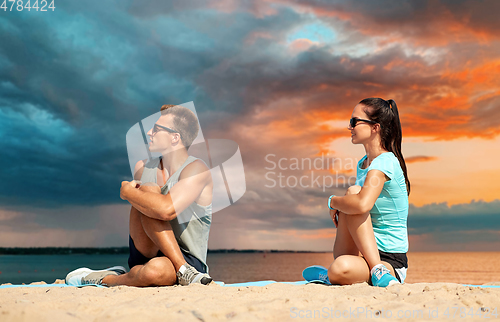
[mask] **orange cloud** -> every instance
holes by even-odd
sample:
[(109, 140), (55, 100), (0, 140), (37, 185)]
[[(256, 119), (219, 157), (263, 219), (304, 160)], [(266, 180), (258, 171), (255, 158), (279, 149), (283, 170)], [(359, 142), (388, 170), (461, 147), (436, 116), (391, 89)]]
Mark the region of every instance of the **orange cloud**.
[(289, 45), (292, 51), (297, 52), (305, 51), (316, 44), (318, 43), (308, 39), (302, 38), (299, 39), (297, 39), (290, 43), (290, 45)]
[(464, 95), (460, 95), (455, 92), (444, 94), (441, 98), (433, 100), (429, 104), (429, 108), (444, 109), (460, 109), (465, 110), (470, 108), (469, 97)]
[(369, 73), (373, 71), (374, 70), (376, 66), (374, 65), (366, 65), (366, 67), (365, 65), (361, 71), (361, 74)]
[(408, 163), (425, 162), (438, 160), (438, 158), (437, 157), (425, 156), (413, 156), (411, 157), (406, 157), (404, 162)]
[(489, 87), (498, 88), (499, 82), (498, 75), (500, 72), (500, 60), (494, 59), (481, 64), (476, 66), (470, 66), (471, 62), (467, 63), (462, 70), (455, 71), (447, 70), (442, 73), (442, 79), (455, 80), (460, 81), (464, 87), (470, 90), (475, 88), (484, 86)]

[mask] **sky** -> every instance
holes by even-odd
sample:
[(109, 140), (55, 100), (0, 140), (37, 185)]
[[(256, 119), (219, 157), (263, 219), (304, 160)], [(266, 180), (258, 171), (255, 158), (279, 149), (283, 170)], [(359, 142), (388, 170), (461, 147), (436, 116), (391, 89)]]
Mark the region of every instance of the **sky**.
[[(500, 66), (499, 1), (285, 1), (258, 0), (254, 1), (108, 1), (72, 1), (56, 2), (54, 11), (0, 11), (0, 247), (73, 246), (98, 247), (127, 246), (129, 204), (118, 197), (122, 180), (131, 180), (125, 136), (131, 126), (157, 112), (162, 105), (194, 102), (205, 138), (232, 140), (239, 145), (245, 170), (246, 194), (233, 205), (214, 214), (208, 248), (265, 249), (331, 251), (336, 232), (326, 207), (328, 196), (344, 194), (355, 171), (352, 166), (365, 155), (364, 147), (352, 144), (347, 126), (353, 107), (367, 96), (394, 100), (397, 104), (403, 128), (403, 150), (411, 186), (408, 224), (410, 251), (496, 251), (500, 249)], [(320, 168), (307, 166), (319, 158)]]

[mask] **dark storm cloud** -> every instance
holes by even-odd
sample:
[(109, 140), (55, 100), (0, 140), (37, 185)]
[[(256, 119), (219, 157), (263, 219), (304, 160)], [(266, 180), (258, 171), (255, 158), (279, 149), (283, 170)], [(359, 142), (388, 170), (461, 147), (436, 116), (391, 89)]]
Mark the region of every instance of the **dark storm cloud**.
[(446, 203), (425, 205), (421, 207), (411, 206), (409, 211), (408, 226), (410, 234), (426, 234), (424, 233), (438, 234), (442, 232), (474, 230), (478, 231), (492, 230), (490, 231), (500, 230), (500, 200), (495, 200), (491, 202), (477, 201), (473, 201), (468, 204), (459, 204), (449, 207)]
[[(252, 230), (294, 229), (303, 230), (334, 228), (333, 224), (330, 218), (326, 203), (326, 198), (320, 195), (314, 197), (307, 193), (307, 189), (295, 188), (264, 188), (259, 191), (259, 198), (256, 193), (248, 193), (234, 205), (226, 210), (221, 211), (215, 220), (222, 221), (229, 227), (237, 227)], [(440, 204), (432, 204), (420, 207), (410, 205), (408, 220), (408, 231), (410, 235), (419, 235), (423, 234), (434, 235), (437, 241), (441, 233), (476, 231), (476, 233), (469, 236), (472, 242), (477, 232), (500, 231), (500, 199), (491, 202), (475, 201), (468, 204), (460, 204), (449, 207), (446, 203)], [(322, 205), (321, 209), (317, 209), (317, 205)], [(241, 216), (242, 212), (248, 215)]]
[[(1, 188), (1, 202), (5, 207), (22, 205), (27, 199), (31, 205), (49, 207), (66, 204), (104, 204), (117, 200), (120, 180), (130, 179), (124, 136), (129, 127), (142, 118), (156, 112), (164, 102), (177, 103), (193, 100), (202, 102), (199, 109), (201, 115), (217, 110), (238, 114), (248, 107), (236, 90), (226, 101), (208, 93), (196, 83), (200, 74), (242, 51), (242, 45), (250, 32), (261, 30), (280, 33), (297, 21), (297, 14), (289, 10), (279, 18), (259, 19), (246, 13), (236, 18), (211, 11), (165, 19), (149, 20), (137, 19), (126, 12), (127, 5), (103, 8), (100, 3), (89, 2), (84, 5), (73, 3), (64, 4), (50, 17), (16, 16), (12, 15), (0, 17), (2, 46), (0, 52), (0, 101), (2, 116), (0, 133), (3, 139), (0, 145), (5, 157), (0, 160), (3, 181), (11, 184)], [(174, 10), (183, 10), (189, 7), (173, 5)], [(53, 124), (52, 128), (41, 126), (46, 121)]]
[[(2, 42), (0, 54), (0, 102), (2, 111), (0, 148), (3, 154), (0, 160), (3, 182), (10, 183), (1, 187), (1, 203), (6, 206), (24, 204), (27, 200), (31, 205), (50, 206), (61, 204), (99, 204), (117, 200), (120, 180), (130, 177), (124, 137), (129, 127), (142, 118), (157, 111), (166, 100), (176, 103), (191, 99), (196, 87), (183, 79), (169, 78), (168, 72), (178, 75), (203, 68), (208, 60), (190, 51), (148, 43), (149, 29), (145, 25), (138, 31), (124, 21), (111, 29), (109, 16), (101, 20), (76, 12), (59, 13), (55, 20), (34, 19), (30, 16), (3, 16), (0, 20), (3, 27), (0, 31)], [(108, 14), (114, 19), (121, 15), (111, 7)], [(53, 128), (43, 128), (43, 122), (52, 122)], [(181, 61), (192, 62), (189, 67)], [(168, 57), (178, 57), (171, 62)], [(60, 30), (63, 25), (66, 31)]]
[[(285, 97), (302, 97), (307, 99), (310, 106), (308, 111), (316, 109), (325, 109), (326, 102), (335, 102), (335, 106), (350, 112), (357, 101), (346, 97), (345, 93), (350, 92), (349, 96), (360, 97), (374, 91), (404, 92), (408, 90), (410, 84), (423, 87), (435, 84), (440, 76), (433, 74), (424, 75), (423, 71), (408, 69), (403, 66), (389, 74), (383, 72), (383, 67), (394, 60), (403, 60), (410, 64), (426, 65), (421, 57), (407, 57), (399, 47), (387, 52), (360, 58), (351, 58), (332, 54), (329, 46), (311, 49), (286, 62), (280, 62), (280, 57), (248, 62), (241, 56), (241, 60), (234, 60), (233, 64), (224, 69), (224, 74), (217, 69), (208, 70), (201, 78), (201, 82), (209, 93), (224, 99), (229, 98), (234, 91), (245, 89), (244, 94), (247, 102), (250, 106), (263, 103)], [(361, 73), (367, 65), (373, 65), (374, 69), (369, 73)], [(320, 85), (324, 86), (329, 90), (319, 90)]]
[(384, 32), (409, 38), (413, 38), (417, 43), (438, 44), (442, 45), (459, 40), (474, 41), (472, 34), (497, 38), (500, 25), (495, 13), (500, 9), (500, 5), (496, 0), (482, 1), (467, 0), (461, 1), (446, 0), (434, 1), (422, 1), (418, 0), (404, 1), (392, 1), (388, 0), (376, 1), (365, 0), (361, 1), (283, 1), (286, 3), (298, 5), (304, 8), (312, 10), (319, 16), (330, 17), (335, 17), (345, 21), (351, 27), (365, 33), (374, 34)]
[[(399, 39), (418, 40), (419, 46), (448, 44), (449, 53), (430, 62), (421, 56), (407, 52), (404, 44), (355, 56), (338, 52), (335, 45), (318, 45), (294, 55), (283, 41), (290, 29), (312, 21), (311, 15), (283, 5), (274, 6), (276, 14), (257, 16), (250, 2), (224, 12), (205, 7), (204, 1), (133, 1), (104, 5), (100, 2), (72, 1), (62, 4), (52, 16), (4, 15), (0, 16), (0, 126), (1, 174), (0, 203), (4, 209), (26, 210), (26, 217), (16, 217), (13, 226), (32, 219), (48, 227), (68, 227), (62, 211), (53, 215), (44, 211), (34, 219), (34, 210), (23, 206), (50, 208), (67, 205), (93, 205), (119, 202), (119, 181), (131, 179), (125, 142), (126, 131), (139, 120), (156, 112), (162, 104), (195, 101), (206, 137), (234, 139), (240, 145), (247, 174), (247, 196), (220, 214), (226, 225), (247, 225), (252, 229), (318, 229), (333, 226), (327, 212), (313, 209), (329, 195), (320, 189), (268, 189), (264, 187), (264, 156), (270, 152), (282, 157), (312, 157), (318, 152), (318, 143), (343, 136), (343, 132), (319, 128), (318, 121), (346, 119), (360, 98), (383, 94), (395, 99), (400, 107), (405, 134), (439, 136), (445, 130), (453, 138), (466, 134), (474, 136), (498, 131), (500, 117), (496, 117), (499, 103), (496, 97), (477, 101), (470, 110), (439, 109), (428, 106), (440, 88), (458, 92), (470, 79), (443, 78), (443, 71), (460, 67), (473, 58), (489, 59), (498, 52), (497, 43), (461, 43), (462, 38), (447, 37), (446, 22), (462, 21), (463, 35), (484, 30), (485, 36), (495, 38), (494, 2), (436, 2), (419, 1), (293, 2), (307, 8), (317, 8), (316, 15), (350, 37), (340, 40), (340, 45), (347, 46), (381, 35), (395, 34)], [(449, 209), (440, 204), (425, 208), (411, 208), (409, 221), (411, 233), (467, 228), (471, 223), (466, 214), (458, 215), (467, 205)], [(494, 207), (473, 204), (474, 229), (498, 229)], [(94, 214), (80, 228), (88, 228), (97, 222)], [(272, 122), (284, 119), (289, 123), (284, 127)], [(457, 123), (472, 116), (473, 122)]]

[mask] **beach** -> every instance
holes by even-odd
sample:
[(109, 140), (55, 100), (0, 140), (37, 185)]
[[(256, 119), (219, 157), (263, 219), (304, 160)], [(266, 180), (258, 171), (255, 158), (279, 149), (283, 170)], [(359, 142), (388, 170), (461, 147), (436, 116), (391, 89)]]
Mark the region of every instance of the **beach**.
[(422, 283), (397, 285), (386, 288), (376, 288), (364, 283), (347, 286), (330, 286), (314, 284), (302, 285), (293, 285), (276, 283), (265, 286), (237, 287), (225, 287), (213, 283), (208, 286), (199, 285), (147, 288), (123, 287), (99, 288), (90, 286), (81, 288), (67, 287), (23, 287), (0, 289), (0, 321), (6, 321), (193, 321), (251, 321), (262, 320), (266, 321), (307, 320), (314, 318), (321, 320), (339, 319), (346, 321), (380, 319), (418, 321), (431, 320), (435, 321), (452, 320), (482, 321), (486, 318), (496, 319), (494, 310), (500, 303), (500, 288), (479, 288), (450, 283)]
[[(376, 319), (422, 321), (426, 320), (439, 321), (464, 320), (483, 321), (488, 317), (496, 320), (494, 309), (500, 307), (500, 288), (486, 288), (487, 285), (500, 286), (500, 272), (497, 268), (499, 253), (409, 253), (410, 268), (406, 284), (393, 286), (386, 289), (370, 286), (366, 283), (347, 286), (330, 286), (313, 284), (299, 285), (276, 283), (265, 286), (223, 286), (213, 283), (208, 286), (201, 285), (141, 288), (123, 286), (106, 288), (89, 287), (28, 287), (0, 288), (0, 321), (216, 321), (220, 320), (235, 321), (278, 321), (310, 319), (326, 320), (339, 319), (344, 321)], [(223, 281), (227, 284), (264, 280), (287, 281), (301, 281), (301, 270), (310, 265), (318, 264), (327, 266), (331, 259), (331, 253), (254, 253), (250, 254), (209, 254), (210, 273), (216, 281)], [(127, 257), (87, 256), (75, 256), (65, 257), (2, 257), (4, 269), (3, 277), (5, 285), (17, 273), (19, 263), (37, 269), (38, 273), (30, 273), (32, 277), (55, 268), (57, 279), (39, 280), (33, 284), (64, 283), (65, 267), (69, 265), (77, 266), (87, 262), (92, 269), (124, 260)], [(463, 286), (463, 284), (484, 285), (480, 287)], [(7, 267), (16, 272), (8, 275)], [(6, 259), (12, 261), (8, 266)], [(36, 262), (45, 264), (36, 266)]]

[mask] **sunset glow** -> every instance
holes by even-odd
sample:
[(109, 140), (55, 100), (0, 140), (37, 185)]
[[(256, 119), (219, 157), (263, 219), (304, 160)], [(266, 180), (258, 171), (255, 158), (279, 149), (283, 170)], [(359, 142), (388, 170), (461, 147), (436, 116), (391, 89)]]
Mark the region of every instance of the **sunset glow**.
[[(419, 250), (480, 249), (485, 245), (483, 233), (493, 240), (500, 230), (500, 164), (500, 41), (498, 16), (500, 1), (427, 2), (398, 2), (388, 7), (380, 2), (258, 0), (250, 3), (229, 0), (180, 3), (174, 7), (157, 0), (148, 5), (134, 1), (105, 8), (92, 1), (84, 6), (72, 0), (50, 15), (0, 15), (0, 128), (4, 185), (0, 197), (0, 246), (32, 245), (121, 246), (128, 242), (128, 206), (119, 199), (119, 182), (131, 179), (125, 140), (126, 131), (140, 120), (159, 111), (160, 105), (195, 102), (205, 138), (228, 139), (239, 143), (246, 175), (246, 193), (238, 202), (214, 216), (210, 242), (210, 248), (330, 250), (336, 231), (326, 209), (328, 195), (344, 193), (355, 175), (354, 165), (365, 155), (364, 147), (352, 144), (347, 124), (358, 101), (372, 96), (396, 101), (404, 134), (402, 148), (411, 184), (409, 224), (410, 239)], [(323, 158), (345, 160), (334, 168), (290, 169), (290, 159)], [(286, 159), (287, 169), (270, 168), (269, 154), (273, 160)], [(269, 185), (280, 176), (294, 186)], [(453, 233), (464, 236), (463, 240), (451, 238)], [(76, 223), (66, 219), (71, 213)], [(475, 225), (471, 228), (465, 213)], [(300, 178), (309, 184), (301, 187)], [(324, 182), (336, 182), (325, 188)]]

